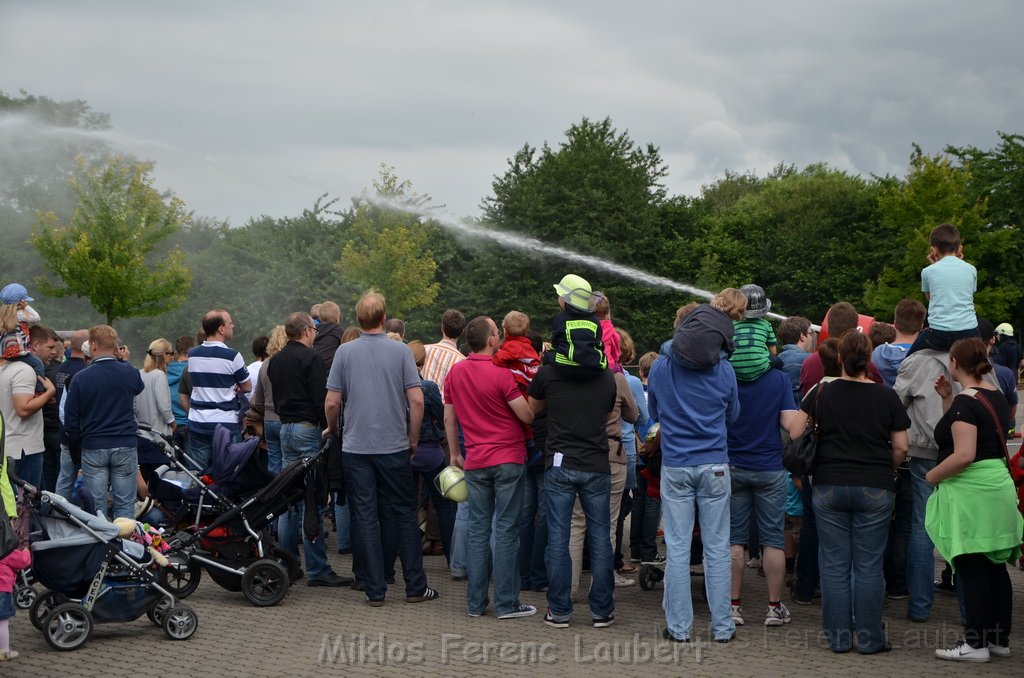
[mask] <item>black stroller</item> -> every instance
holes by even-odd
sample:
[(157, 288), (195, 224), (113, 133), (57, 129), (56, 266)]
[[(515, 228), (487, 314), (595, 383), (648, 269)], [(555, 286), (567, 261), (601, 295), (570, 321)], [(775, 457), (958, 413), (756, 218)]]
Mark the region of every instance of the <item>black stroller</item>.
[(290, 507), (307, 496), (308, 484), (315, 488), (326, 456), (323, 449), (313, 456), (296, 460), (275, 477), (269, 474), (257, 451), (258, 440), (254, 438), (239, 444), (231, 444), (229, 432), (219, 426), (214, 436), (212, 464), (205, 474), (214, 483), (210, 486), (199, 479), (178, 459), (172, 441), (161, 437), (166, 458), (193, 483), (187, 487), (169, 482), (155, 472), (147, 479), (151, 495), (175, 513), (171, 527), (177, 530), (169, 540), (171, 550), (167, 555), (175, 564), (168, 584), (180, 596), (190, 595), (199, 584), (203, 569), (220, 586), (231, 591), (239, 591), (255, 606), (271, 606), (280, 602), (301, 572), (299, 561), (293, 554), (273, 544), (268, 531), (269, 525)]
[(141, 544), (120, 538), (119, 528), (101, 516), (89, 514), (58, 495), (43, 491), (39, 495), (37, 516), (42, 530), (32, 533), (30, 543), (35, 579), (49, 590), (37, 597), (30, 610), (30, 621), (43, 633), (48, 644), (60, 651), (74, 650), (85, 644), (90, 637), (94, 624), (133, 621), (144, 614), (173, 640), (188, 640), (198, 630), (198, 617), (191, 608), (180, 603), (166, 585), (164, 571)]

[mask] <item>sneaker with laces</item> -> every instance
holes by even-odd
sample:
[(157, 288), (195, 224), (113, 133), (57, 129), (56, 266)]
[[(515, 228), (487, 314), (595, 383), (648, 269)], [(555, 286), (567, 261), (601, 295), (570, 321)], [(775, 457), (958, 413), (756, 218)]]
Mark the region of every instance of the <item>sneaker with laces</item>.
[(509, 612), (498, 615), (497, 619), (502, 620), (533, 616), (537, 611), (536, 607), (520, 603), (515, 609)]
[(610, 627), (614, 622), (614, 615), (610, 615), (600, 618), (594, 618), (592, 621), (594, 628), (601, 628)]
[(630, 586), (635, 584), (635, 580), (615, 573), (614, 576), (614, 585), (617, 587), (621, 587)]
[(731, 617), (733, 621), (737, 626), (741, 626), (745, 623), (742, 612), (742, 609), (740, 605), (731, 605)]
[(769, 606), (766, 611), (764, 626), (779, 626), (792, 622), (791, 613), (784, 604), (781, 603), (777, 606)]
[(553, 628), (569, 628), (569, 620), (557, 620), (551, 615), (550, 608), (546, 612), (543, 620), (545, 624)]
[(990, 661), (990, 652), (988, 647), (974, 648), (969, 645), (965, 640), (961, 640), (957, 644), (950, 648), (946, 649), (936, 649), (935, 654), (937, 658), (945, 660), (960, 661), (983, 663)]
[(1011, 656), (1011, 652), (1009, 646), (1001, 646), (993, 643), (989, 643), (988, 648), (990, 655), (996, 657), (1007, 658)]

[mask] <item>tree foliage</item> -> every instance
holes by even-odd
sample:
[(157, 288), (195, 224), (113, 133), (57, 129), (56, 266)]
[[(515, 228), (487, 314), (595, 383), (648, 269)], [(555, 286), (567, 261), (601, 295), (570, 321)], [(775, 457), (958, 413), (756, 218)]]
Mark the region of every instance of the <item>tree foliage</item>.
[(82, 161), (79, 174), (70, 181), (80, 203), (66, 224), (53, 211), (40, 212), (32, 240), (50, 272), (60, 279), (60, 285), (42, 279), (43, 289), (49, 294), (60, 297), (71, 295), (87, 298), (92, 306), (105, 317), (108, 324), (119, 318), (159, 315), (180, 305), (188, 292), (192, 274), (183, 264), (182, 251), (158, 252), (160, 243), (179, 230), (186, 219), (183, 203), (173, 196), (165, 198), (153, 186), (149, 175), (151, 165), (115, 157), (100, 166), (87, 166)]

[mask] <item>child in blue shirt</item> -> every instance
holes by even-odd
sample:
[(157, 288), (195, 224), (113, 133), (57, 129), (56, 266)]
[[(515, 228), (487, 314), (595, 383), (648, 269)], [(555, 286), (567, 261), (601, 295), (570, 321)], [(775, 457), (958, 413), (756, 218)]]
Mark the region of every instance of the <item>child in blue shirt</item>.
[(977, 285), (977, 272), (974, 266), (963, 260), (963, 250), (959, 230), (951, 224), (942, 224), (933, 229), (929, 237), (930, 251), (927, 259), (932, 263), (922, 270), (922, 289), (928, 299), (928, 328), (921, 331), (907, 355), (925, 348), (946, 352), (957, 339), (979, 336), (973, 298)]

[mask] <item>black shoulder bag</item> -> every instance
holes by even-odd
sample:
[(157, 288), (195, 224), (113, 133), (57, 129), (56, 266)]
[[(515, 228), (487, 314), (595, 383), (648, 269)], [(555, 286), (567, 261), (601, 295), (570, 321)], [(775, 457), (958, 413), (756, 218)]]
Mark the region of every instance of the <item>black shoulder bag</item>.
[(788, 443), (783, 451), (783, 464), (786, 470), (796, 476), (801, 477), (809, 474), (814, 466), (819, 438), (818, 400), (824, 387), (824, 381), (816, 387), (814, 403), (812, 410), (813, 425), (809, 427), (800, 435)]

